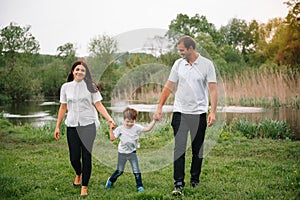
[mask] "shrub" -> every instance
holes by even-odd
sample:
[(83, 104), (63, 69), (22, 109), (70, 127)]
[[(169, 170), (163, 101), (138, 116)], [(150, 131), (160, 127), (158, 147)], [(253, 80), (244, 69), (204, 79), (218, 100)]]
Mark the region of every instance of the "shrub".
[(265, 119), (258, 123), (251, 121), (247, 119), (239, 119), (241, 120), (234, 119), (230, 124), (226, 125), (223, 129), (222, 134), (228, 134), (228, 132), (231, 132), (235, 134), (241, 134), (250, 139), (257, 138), (262, 138), (281, 139), (295, 139), (294, 135), (291, 130), (287, 123), (283, 121), (279, 121), (270, 119)]

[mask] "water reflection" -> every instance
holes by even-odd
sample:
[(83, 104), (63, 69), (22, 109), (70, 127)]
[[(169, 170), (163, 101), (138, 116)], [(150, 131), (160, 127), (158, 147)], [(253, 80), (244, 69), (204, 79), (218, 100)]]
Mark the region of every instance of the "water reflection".
[(52, 102), (26, 102), (11, 104), (3, 106), (0, 107), (3, 117), (7, 118), (10, 122), (16, 125), (33, 124), (31, 125), (38, 126), (42, 126), (46, 124), (51, 121), (56, 120), (56, 115), (59, 107), (59, 103), (50, 101)]
[[(56, 118), (59, 106), (59, 102), (49, 101), (44, 102), (25, 102), (18, 104), (12, 104), (0, 107), (3, 115), (5, 117), (11, 122), (16, 125), (22, 125), (26, 123), (31, 124), (35, 126), (41, 126), (51, 121), (56, 120)], [(264, 109), (260, 108), (238, 107), (225, 107), (217, 112), (226, 112), (226, 123), (230, 123), (234, 119), (239, 119), (243, 118), (251, 120), (255, 122), (259, 122), (263, 119), (270, 119), (287, 122), (290, 127), (295, 134), (298, 139), (300, 139), (300, 110), (288, 108)], [(138, 117), (138, 121), (141, 123), (145, 122), (146, 123), (151, 122), (153, 113), (156, 111), (156, 105), (144, 104), (133, 104), (129, 105), (139, 111)], [(111, 106), (107, 103), (105, 103), (109, 113), (113, 115), (116, 122), (121, 122), (123, 117), (122, 112), (127, 105), (124, 104)], [(167, 117), (171, 117), (172, 106), (164, 106), (163, 111)]]

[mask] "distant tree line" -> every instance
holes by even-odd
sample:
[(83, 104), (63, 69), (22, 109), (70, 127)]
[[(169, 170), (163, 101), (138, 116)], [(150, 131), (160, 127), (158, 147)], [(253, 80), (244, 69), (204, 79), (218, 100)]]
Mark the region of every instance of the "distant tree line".
[[(185, 14), (178, 14), (176, 18), (170, 22), (169, 29), (166, 36), (174, 43), (174, 50), (157, 56), (145, 53), (124, 53), (120, 56), (117, 42), (111, 37), (107, 35), (100, 35), (92, 39), (88, 46), (89, 56), (85, 58), (102, 88), (102, 94), (106, 100), (110, 100), (112, 89), (123, 74), (146, 63), (158, 63), (171, 67), (173, 63), (179, 56), (176, 51), (176, 41), (180, 35), (189, 35), (195, 38), (200, 52), (213, 60), (217, 67), (220, 76), (228, 78), (233, 77), (234, 74), (253, 69), (259, 70), (263, 68), (270, 67), (276, 70), (288, 69), (292, 76), (298, 76), (300, 72), (300, 4), (297, 0), (290, 0), (285, 3), (289, 10), (288, 15), (284, 18), (274, 18), (265, 23), (260, 23), (255, 20), (248, 22), (242, 19), (234, 18), (229, 21), (227, 25), (222, 26), (218, 29), (203, 16), (197, 15), (190, 17)], [(0, 104), (9, 102), (39, 99), (46, 97), (58, 97), (61, 84), (65, 82), (67, 74), (72, 63), (77, 59), (76, 53), (77, 47), (73, 44), (68, 42), (58, 47), (56, 55), (39, 55), (40, 46), (38, 41), (30, 32), (30, 26), (21, 26), (12, 22), (0, 30)]]

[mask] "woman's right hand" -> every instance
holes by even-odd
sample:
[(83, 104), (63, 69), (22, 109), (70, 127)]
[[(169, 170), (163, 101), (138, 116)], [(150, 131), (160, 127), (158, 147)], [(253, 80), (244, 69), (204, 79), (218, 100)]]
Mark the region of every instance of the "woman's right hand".
[(115, 123), (113, 119), (111, 119), (108, 121), (110, 128), (110, 129), (114, 129), (115, 125)]
[(54, 132), (54, 137), (57, 141), (60, 140), (60, 129), (58, 128), (56, 128)]
[(109, 136), (110, 134), (110, 140), (113, 141), (117, 138), (114, 137), (114, 135), (113, 131), (115, 127), (115, 123), (112, 119), (112, 121), (109, 121), (110, 129)]

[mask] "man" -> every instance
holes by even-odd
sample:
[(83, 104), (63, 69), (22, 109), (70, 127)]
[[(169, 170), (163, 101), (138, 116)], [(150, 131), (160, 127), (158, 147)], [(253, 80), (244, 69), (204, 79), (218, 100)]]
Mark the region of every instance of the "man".
[[(175, 140), (174, 155), (174, 189), (172, 192), (173, 195), (181, 195), (183, 187), (185, 186), (184, 178), (185, 174), (185, 155), (188, 132), (190, 131), (192, 146), (192, 160), (190, 172), (191, 176), (190, 183), (191, 187), (195, 187), (199, 184), (199, 180), (203, 158), (203, 146), (206, 128), (207, 126), (212, 126), (215, 122), (215, 117), (217, 102), (217, 85), (215, 69), (213, 63), (196, 52), (196, 43), (190, 36), (184, 36), (179, 39), (177, 45), (178, 51), (182, 58), (176, 60), (171, 70), (168, 80), (163, 89), (156, 112), (153, 116), (157, 119), (161, 119), (162, 115), (162, 107), (177, 84), (177, 90), (175, 94), (175, 98), (173, 108), (173, 114), (171, 123), (174, 133)], [(208, 92), (209, 90), (211, 107), (211, 108), (206, 120), (206, 115), (208, 112)]]

